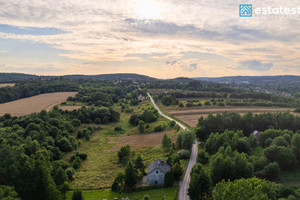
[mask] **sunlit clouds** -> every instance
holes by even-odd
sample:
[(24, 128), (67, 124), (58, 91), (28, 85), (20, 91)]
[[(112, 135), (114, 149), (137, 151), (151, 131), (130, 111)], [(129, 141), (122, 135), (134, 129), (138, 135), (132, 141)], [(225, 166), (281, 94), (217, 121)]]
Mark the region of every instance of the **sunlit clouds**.
[[(75, 1), (69, 0), (53, 1), (31, 0), (0, 0), (0, 71), (9, 72), (19, 72), (41, 74), (82, 74), (121, 73), (138, 73), (161, 78), (170, 78), (182, 76), (196, 77), (201, 76), (252, 75), (300, 74), (300, 17), (273, 16), (245, 18), (239, 18), (238, 8), (240, 1), (230, 1), (204, 0), (200, 1), (186, 0), (135, 0), (95, 0)], [(298, 6), (299, 1), (295, 0), (283, 1), (251, 1), (253, 5), (262, 6), (271, 5)]]

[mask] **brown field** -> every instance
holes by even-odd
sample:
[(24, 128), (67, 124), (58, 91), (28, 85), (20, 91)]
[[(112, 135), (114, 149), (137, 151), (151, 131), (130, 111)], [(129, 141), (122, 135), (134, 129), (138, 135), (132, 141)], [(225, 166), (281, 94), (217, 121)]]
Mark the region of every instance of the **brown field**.
[(14, 83), (0, 83), (0, 88), (5, 87), (12, 87), (16, 84)]
[(60, 103), (66, 101), (69, 96), (75, 96), (77, 92), (59, 92), (55, 93), (51, 93), (43, 94), (27, 98), (21, 99), (14, 101), (6, 103), (0, 104), (0, 115), (4, 115), (5, 113), (9, 113), (13, 116), (20, 116), (30, 114), (36, 112), (40, 112), (41, 110), (45, 110), (49, 111), (51, 108)]
[(133, 149), (134, 150), (146, 147), (153, 147), (162, 145), (162, 141), (164, 134), (167, 134), (171, 139), (173, 142), (175, 139), (175, 134), (172, 134), (172, 131), (165, 131), (163, 132), (155, 133), (143, 134), (139, 134), (128, 136), (122, 136), (114, 138), (111, 138), (110, 143), (114, 143), (114, 146), (108, 151), (117, 151), (123, 146), (126, 144), (129, 144), (132, 150)]
[(68, 110), (66, 111), (71, 111), (76, 110), (81, 108), (83, 106), (71, 106), (67, 105), (69, 106), (59, 106), (60, 109), (65, 111)]
[(293, 108), (288, 108), (268, 107), (221, 107), (215, 108), (217, 107), (210, 108), (210, 109), (206, 107), (207, 108), (184, 108), (170, 109), (166, 109), (165, 112), (169, 114), (174, 116), (183, 122), (187, 124), (192, 127), (196, 126), (198, 122), (198, 120), (201, 116), (206, 117), (210, 114), (216, 114), (226, 112), (224, 111), (231, 112), (237, 112), (243, 115), (244, 114), (248, 112), (258, 113), (275, 112), (279, 112), (292, 111), (295, 109)]

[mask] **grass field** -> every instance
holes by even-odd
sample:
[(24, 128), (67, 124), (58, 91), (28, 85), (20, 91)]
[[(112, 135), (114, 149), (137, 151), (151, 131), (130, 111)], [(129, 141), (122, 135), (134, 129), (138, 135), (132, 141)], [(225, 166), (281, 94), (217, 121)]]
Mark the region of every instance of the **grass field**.
[(66, 101), (69, 96), (75, 96), (77, 92), (59, 92), (55, 93), (51, 93), (43, 94), (27, 98), (21, 99), (14, 101), (6, 103), (0, 104), (0, 115), (4, 115), (5, 113), (9, 113), (13, 116), (18, 116), (27, 115), (36, 112), (40, 112), (41, 110), (45, 110), (49, 111), (52, 107), (62, 102)]
[[(132, 200), (136, 198), (140, 200), (143, 200), (144, 195), (149, 195), (151, 200), (160, 200), (164, 195), (164, 200), (177, 200), (177, 194), (178, 188), (174, 187), (170, 187), (172, 188), (162, 188), (143, 191), (135, 192), (128, 194), (122, 194), (111, 192), (111, 190), (87, 190), (83, 191), (83, 196), (85, 200), (114, 200), (114, 198), (118, 198), (118, 200), (120, 200), (123, 198), (129, 197)], [(69, 191), (68, 193), (67, 191), (67, 200), (71, 200), (73, 192)]]
[(0, 88), (5, 87), (12, 87), (16, 84), (14, 83), (1, 83), (0, 86)]
[[(141, 155), (146, 166), (156, 159), (159, 158), (164, 159), (168, 153), (161, 148), (161, 144), (162, 138), (165, 133), (169, 134), (172, 139), (175, 139), (175, 131), (171, 131), (169, 125), (165, 131), (161, 132), (153, 133), (154, 127), (161, 124), (167, 125), (169, 121), (163, 118), (159, 117), (157, 122), (149, 123), (150, 127), (146, 129), (146, 133), (140, 134), (138, 131), (137, 127), (133, 126), (128, 123), (130, 117), (133, 113), (126, 113), (122, 112), (119, 122), (101, 125), (101, 130), (95, 132), (91, 137), (89, 142), (83, 139), (81, 144), (78, 148), (79, 151), (88, 155), (87, 160), (83, 162), (81, 167), (75, 172), (74, 181), (71, 182), (71, 189), (97, 189), (110, 187), (116, 175), (120, 172), (124, 170), (124, 166), (118, 163), (117, 151), (119, 150), (121, 146), (128, 144), (132, 145), (132, 149), (135, 155)], [(140, 105), (132, 108), (137, 112), (151, 105), (147, 102), (145, 102)], [(68, 161), (73, 152), (66, 154), (64, 159)], [(97, 125), (83, 125), (79, 128), (83, 129), (89, 126), (99, 126)], [(114, 127), (122, 127), (123, 131), (115, 131)], [(121, 108), (117, 105), (114, 109), (118, 110)]]

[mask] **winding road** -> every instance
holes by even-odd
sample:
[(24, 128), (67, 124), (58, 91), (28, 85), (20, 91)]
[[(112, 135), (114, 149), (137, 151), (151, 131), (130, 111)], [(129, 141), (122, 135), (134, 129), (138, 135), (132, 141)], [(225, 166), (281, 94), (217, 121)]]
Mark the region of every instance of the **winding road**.
[[(179, 191), (178, 200), (189, 200), (189, 195), (188, 197), (187, 192), (190, 180), (190, 174), (192, 167), (196, 164), (196, 160), (198, 151), (198, 144), (199, 144), (196, 140), (194, 144), (193, 144), (191, 156), (187, 167), (185, 173), (183, 180), (180, 183), (180, 187)], [(148, 92), (148, 97), (149, 97), (151, 102), (160, 115), (165, 118), (172, 121), (175, 121), (177, 125), (181, 127), (183, 130), (187, 130), (187, 127), (186, 127), (181, 123), (174, 119), (173, 119), (170, 117), (161, 112), (161, 111), (155, 103), (153, 99), (149, 93)]]

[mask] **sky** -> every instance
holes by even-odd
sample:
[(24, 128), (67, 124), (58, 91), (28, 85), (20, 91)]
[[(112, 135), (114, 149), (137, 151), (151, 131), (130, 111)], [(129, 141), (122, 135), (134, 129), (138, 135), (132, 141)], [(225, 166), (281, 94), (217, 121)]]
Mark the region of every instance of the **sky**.
[(239, 17), (239, 4), (252, 4), (253, 9), (272, 7), (295, 8), (300, 7), (300, 0), (225, 0), (95, 0), (0, 0), (0, 72), (18, 72), (42, 75), (91, 74), (124, 73), (137, 73), (159, 78), (192, 77), (213, 77), (242, 75), (246, 76), (267, 75), (300, 75), (300, 14), (258, 14), (253, 12), (253, 17)]

